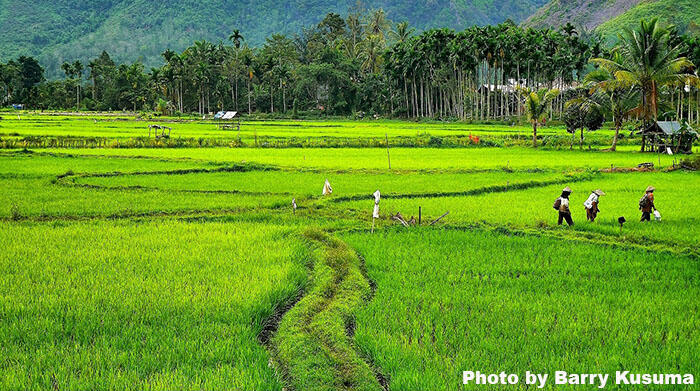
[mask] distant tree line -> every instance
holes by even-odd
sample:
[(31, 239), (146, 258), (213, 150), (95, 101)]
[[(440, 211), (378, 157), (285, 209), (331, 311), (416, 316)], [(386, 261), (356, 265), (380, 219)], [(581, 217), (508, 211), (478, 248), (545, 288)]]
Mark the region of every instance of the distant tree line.
[[(18, 102), (37, 109), (118, 110), (155, 110), (164, 114), (193, 113), (203, 114), (225, 109), (249, 113), (277, 113), (294, 117), (301, 112), (317, 115), (374, 115), (409, 118), (440, 118), (486, 120), (506, 120), (523, 115), (523, 91), (535, 91), (543, 88), (559, 90), (547, 103), (545, 118), (563, 118), (569, 100), (586, 96), (592, 81), (585, 76), (593, 72), (598, 76), (610, 67), (600, 62), (590, 62), (592, 58), (613, 59), (619, 55), (619, 47), (606, 47), (599, 36), (579, 33), (570, 23), (558, 30), (522, 28), (509, 21), (494, 26), (472, 27), (460, 32), (447, 29), (433, 29), (418, 34), (405, 22), (393, 24), (382, 10), (368, 11), (351, 10), (346, 18), (331, 12), (320, 23), (292, 36), (273, 34), (261, 47), (253, 48), (246, 43), (245, 33), (234, 29), (227, 43), (198, 41), (180, 53), (168, 50), (162, 53), (163, 66), (146, 70), (141, 63), (116, 64), (106, 51), (86, 64), (78, 62), (62, 64), (65, 79), (45, 80), (40, 65), (32, 57), (22, 57), (0, 65), (0, 106)], [(658, 95), (675, 103), (677, 115), (690, 119), (699, 99), (697, 86), (678, 82), (664, 84)], [(677, 34), (672, 28), (662, 42), (693, 63), (700, 63), (700, 38)], [(615, 108), (606, 107), (610, 117)]]

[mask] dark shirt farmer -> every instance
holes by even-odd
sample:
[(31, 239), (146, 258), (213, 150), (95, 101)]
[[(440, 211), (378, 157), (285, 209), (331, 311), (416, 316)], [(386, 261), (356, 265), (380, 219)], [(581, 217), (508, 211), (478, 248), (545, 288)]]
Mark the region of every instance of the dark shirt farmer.
[(654, 196), (653, 191), (654, 193), (655, 188), (650, 185), (647, 189), (645, 194), (640, 202), (640, 209), (642, 212), (642, 216), (640, 221), (650, 221), (650, 218), (652, 210), (656, 210), (654, 202)]
[(555, 205), (558, 205), (558, 225), (562, 225), (562, 222), (565, 220), (570, 227), (574, 224), (571, 215), (569, 204), (569, 197), (572, 191), (568, 186), (562, 191), (561, 196), (555, 201)]

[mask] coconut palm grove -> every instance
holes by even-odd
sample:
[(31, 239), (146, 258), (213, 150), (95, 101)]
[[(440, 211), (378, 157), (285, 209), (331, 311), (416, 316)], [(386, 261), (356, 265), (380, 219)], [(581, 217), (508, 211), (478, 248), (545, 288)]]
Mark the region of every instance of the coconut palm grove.
[(315, 2), (203, 2), (200, 6), (121, 1), (84, 4), (57, 2), (36, 7), (0, 2), (0, 250), (0, 390), (408, 390), (697, 390), (700, 379), (700, 88), (700, 17), (687, 1), (507, 1), (346, 3)]

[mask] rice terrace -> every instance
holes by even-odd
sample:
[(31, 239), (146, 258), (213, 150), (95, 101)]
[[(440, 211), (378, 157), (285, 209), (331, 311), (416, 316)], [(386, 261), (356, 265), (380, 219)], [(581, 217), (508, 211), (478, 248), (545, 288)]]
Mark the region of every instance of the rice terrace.
[[(260, 45), (249, 45), (237, 29), (226, 43), (199, 41), (180, 52), (163, 52), (164, 66), (146, 71), (141, 62), (116, 64), (106, 52), (91, 61), (86, 79), (81, 61), (64, 63), (65, 79), (49, 75), (31, 56), (0, 63), (0, 337), (0, 390), (490, 390), (697, 389), (700, 370), (700, 114), (699, 43), (691, 21), (682, 31), (654, 19), (638, 20), (610, 42), (569, 24), (560, 28), (529, 27), (512, 22), (462, 29), (412, 29), (407, 22), (394, 24), (380, 11), (349, 8), (345, 17), (333, 13), (298, 36), (273, 34)], [(350, 51), (354, 31), (362, 43)], [(41, 70), (41, 77), (30, 81), (31, 70)]]

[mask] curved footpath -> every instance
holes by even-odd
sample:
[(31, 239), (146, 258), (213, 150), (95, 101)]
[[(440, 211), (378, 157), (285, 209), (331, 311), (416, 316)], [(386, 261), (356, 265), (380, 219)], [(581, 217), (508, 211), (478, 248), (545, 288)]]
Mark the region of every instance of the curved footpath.
[(310, 266), (312, 276), (306, 293), (283, 317), (276, 332), (267, 345), (272, 355), (274, 364), (286, 384), (296, 390), (369, 390), (380, 391), (386, 389), (386, 383), (382, 375), (360, 356), (351, 339), (354, 326), (353, 313), (373, 296), (370, 283), (363, 273), (362, 260), (342, 241), (319, 230), (309, 229), (303, 235), (314, 248), (314, 258)]

